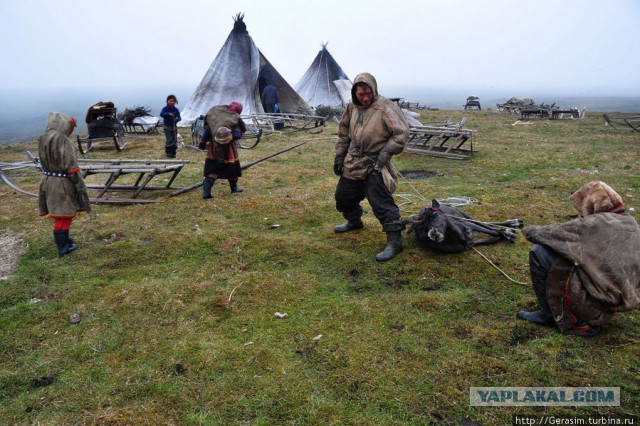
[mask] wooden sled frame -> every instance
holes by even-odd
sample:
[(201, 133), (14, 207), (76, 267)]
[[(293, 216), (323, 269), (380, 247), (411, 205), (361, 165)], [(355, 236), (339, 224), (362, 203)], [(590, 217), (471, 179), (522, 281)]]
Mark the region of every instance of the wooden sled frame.
[(9, 177), (3, 173), (6, 171), (17, 170), (35, 167), (39, 169), (38, 165), (37, 165), (30, 161), (30, 162), (3, 163), (0, 163), (0, 180), (4, 181), (6, 185), (7, 185), (14, 190), (23, 194), (34, 197), (38, 197), (38, 194), (32, 193), (22, 189), (10, 181)]
[(325, 117), (301, 114), (285, 113), (262, 113), (258, 114), (253, 114), (242, 117), (245, 122), (258, 129), (265, 129), (271, 132), (283, 131), (287, 130), (292, 131), (305, 131), (324, 126), (329, 117)]
[[(108, 175), (105, 184), (101, 185), (87, 183), (87, 188), (100, 190), (98, 196), (90, 200), (96, 203), (151, 203), (161, 201), (157, 199), (138, 199), (138, 195), (144, 190), (175, 190), (180, 188), (172, 187), (173, 182), (188, 160), (109, 160), (79, 159), (80, 167), (85, 178), (91, 175), (104, 174)], [(148, 185), (154, 177), (168, 173), (172, 174), (167, 184), (163, 186), (154, 186)], [(105, 198), (106, 191), (128, 191), (133, 191), (132, 198)], [(121, 185), (115, 184), (118, 178), (131, 174), (138, 175), (133, 184)], [(81, 164), (83, 163), (98, 163), (96, 164)]]
[[(405, 147), (404, 152), (429, 155), (454, 159), (467, 159), (474, 152), (473, 139), (477, 131), (469, 129), (461, 129), (466, 122), (466, 118), (463, 117), (460, 123), (441, 126), (431, 126), (411, 127), (409, 138)], [(463, 146), (470, 139), (469, 148)]]
[(94, 143), (100, 143), (109, 141), (113, 141), (115, 147), (118, 152), (122, 151), (126, 146), (127, 142), (123, 140), (124, 138), (117, 135), (113, 135), (112, 137), (100, 138), (87, 138), (83, 139), (77, 136), (77, 143), (79, 151), (82, 155), (89, 153), (94, 147)]
[[(158, 123), (155, 125), (135, 123), (128, 124), (122, 123), (125, 134), (147, 135), (151, 134), (155, 134), (159, 133), (158, 129), (161, 125)], [(147, 129), (145, 129), (145, 126), (151, 126)]]
[(604, 113), (603, 116), (607, 124), (614, 128), (618, 128), (615, 126), (627, 126), (636, 131), (640, 132), (640, 115), (620, 114), (611, 113), (611, 114)]

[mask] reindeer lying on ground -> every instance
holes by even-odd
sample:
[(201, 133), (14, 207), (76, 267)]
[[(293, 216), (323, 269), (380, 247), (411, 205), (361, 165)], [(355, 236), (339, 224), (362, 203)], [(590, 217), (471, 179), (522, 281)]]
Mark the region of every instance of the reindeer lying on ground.
[[(472, 219), (469, 215), (447, 204), (441, 204), (433, 198), (431, 207), (426, 207), (411, 219), (406, 222), (410, 224), (408, 233), (414, 232), (418, 240), (426, 246), (436, 251), (448, 253), (458, 253), (475, 246), (495, 243), (505, 240), (513, 243), (517, 236), (515, 228), (521, 228), (523, 224), (523, 219), (514, 219), (501, 222), (483, 222)], [(474, 238), (473, 232), (488, 234), (490, 238)]]

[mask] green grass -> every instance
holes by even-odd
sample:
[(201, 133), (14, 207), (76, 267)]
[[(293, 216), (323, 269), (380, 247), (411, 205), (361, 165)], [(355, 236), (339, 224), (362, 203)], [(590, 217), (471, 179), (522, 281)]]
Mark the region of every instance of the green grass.
[[(385, 235), (365, 201), (365, 230), (344, 235), (333, 234), (333, 226), (344, 221), (334, 208), (333, 193), (337, 179), (332, 172), (335, 124), (328, 124), (323, 134), (271, 135), (253, 149), (239, 151), (244, 164), (306, 139), (319, 139), (244, 171), (240, 184), (246, 192), (232, 195), (225, 181), (215, 182), (213, 200), (202, 200), (200, 190), (169, 198), (166, 192), (144, 193), (143, 198), (163, 198), (153, 205), (95, 205), (96, 217), (80, 216), (70, 230), (81, 249), (58, 260), (51, 234), (52, 221), (36, 218), (36, 201), (0, 185), (0, 229), (21, 234), (28, 245), (11, 278), (0, 283), (0, 424), (175, 424), (184, 425), (255, 424), (351, 424), (355, 425), (462, 424), (467, 418), (487, 425), (510, 424), (513, 414), (617, 415), (640, 412), (639, 311), (618, 314), (600, 335), (590, 339), (568, 336), (514, 319), (517, 310), (536, 308), (532, 288), (510, 282), (474, 251), (449, 256), (422, 249), (411, 236), (405, 238), (405, 251), (390, 262), (378, 265), (373, 256), (385, 246)], [(478, 129), (473, 157), (461, 161), (411, 154), (399, 154), (393, 161), (398, 171), (439, 171), (438, 177), (400, 182), (398, 194), (408, 194), (414, 203), (403, 207), (403, 218), (418, 212), (426, 199), (469, 195), (481, 203), (462, 208), (480, 220), (495, 220), (522, 217), (527, 225), (563, 222), (575, 214), (567, 200), (570, 194), (589, 180), (604, 180), (621, 193), (628, 207), (639, 207), (640, 183), (638, 172), (640, 135), (629, 130), (606, 127), (600, 113), (590, 113), (581, 121), (537, 121), (527, 126), (511, 126), (516, 117), (467, 110), (468, 128)], [(470, 386), (621, 386), (622, 406), (610, 408), (482, 408), (469, 406)], [(528, 282), (528, 243), (521, 236), (516, 243), (484, 247), (479, 250), (517, 281)], [(134, 137), (120, 154), (108, 146), (95, 148), (88, 158), (163, 159), (163, 136)], [(202, 153), (182, 148), (177, 157), (190, 160), (173, 185), (187, 186), (201, 180)], [(38, 151), (34, 143), (0, 147), (1, 162), (26, 161), (25, 150)], [(11, 177), (25, 189), (36, 191), (38, 176), (25, 172)], [(424, 111), (424, 122), (462, 116), (462, 111)], [(58, 378), (51, 386), (30, 388), (31, 379), (54, 375)], [(69, 316), (79, 311), (82, 321), (70, 325)], [(275, 318), (274, 312), (287, 312), (286, 319)], [(125, 191), (110, 196), (129, 197)], [(187, 370), (177, 373), (177, 363)]]

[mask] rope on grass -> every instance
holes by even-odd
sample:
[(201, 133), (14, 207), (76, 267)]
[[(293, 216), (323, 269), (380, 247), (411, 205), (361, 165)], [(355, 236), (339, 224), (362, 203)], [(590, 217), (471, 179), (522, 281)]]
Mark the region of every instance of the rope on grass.
[(515, 280), (510, 277), (487, 257), (482, 253), (474, 247), (470, 247), (475, 251), (482, 257), (491, 265), (496, 269), (509, 280), (517, 284), (528, 286), (529, 284)]
[(242, 282), (234, 288), (233, 289), (230, 294), (228, 299), (228, 303), (230, 304), (232, 296), (236, 289), (237, 289), (245, 283), (243, 282)]

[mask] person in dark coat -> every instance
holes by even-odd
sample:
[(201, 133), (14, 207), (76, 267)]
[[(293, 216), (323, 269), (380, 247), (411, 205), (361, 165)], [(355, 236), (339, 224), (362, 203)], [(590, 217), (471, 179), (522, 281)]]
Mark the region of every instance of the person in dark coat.
[(211, 199), (213, 185), (217, 179), (227, 179), (232, 193), (238, 193), (243, 192), (243, 188), (237, 185), (238, 179), (242, 175), (236, 142), (246, 131), (246, 126), (240, 115), (244, 106), (237, 102), (232, 102), (228, 105), (219, 105), (210, 109), (206, 115), (203, 135), (199, 145), (200, 149), (206, 150), (206, 154), (204, 166), (203, 199)]
[(43, 175), (40, 182), (39, 191), (39, 216), (54, 218), (54, 237), (58, 250), (58, 256), (62, 257), (76, 250), (78, 246), (69, 237), (69, 230), (77, 212), (91, 210), (86, 186), (79, 167), (75, 152), (75, 146), (69, 137), (76, 126), (75, 118), (58, 112), (53, 112), (49, 114), (45, 133), (38, 138), (39, 157)]
[(166, 140), (165, 147), (165, 153), (168, 158), (175, 158), (176, 156), (178, 142), (177, 137), (178, 137), (177, 124), (181, 120), (180, 111), (175, 106), (178, 102), (176, 97), (173, 95), (167, 95), (166, 106), (162, 108), (160, 115), (163, 119), (163, 128)]
[(265, 108), (265, 112), (270, 113), (280, 112), (277, 107), (277, 105), (279, 102), (278, 90), (273, 84), (269, 83), (263, 90), (261, 95), (261, 99), (263, 104)]
[(517, 317), (537, 324), (557, 327), (562, 333), (589, 336), (597, 334), (603, 325), (609, 322), (614, 313), (631, 310), (640, 304), (640, 229), (634, 218), (626, 214), (622, 199), (619, 194), (604, 182), (594, 181), (585, 185), (570, 197), (570, 202), (582, 217), (563, 224), (527, 227), (523, 231), (527, 239), (535, 244), (530, 250), (529, 256), (531, 280), (539, 305), (539, 310), (530, 312), (523, 311), (517, 312)]

